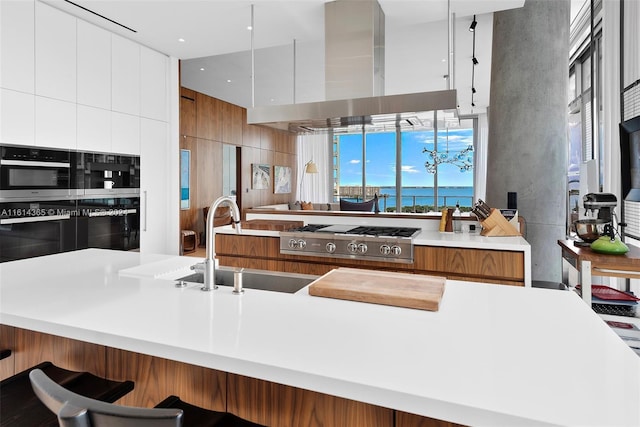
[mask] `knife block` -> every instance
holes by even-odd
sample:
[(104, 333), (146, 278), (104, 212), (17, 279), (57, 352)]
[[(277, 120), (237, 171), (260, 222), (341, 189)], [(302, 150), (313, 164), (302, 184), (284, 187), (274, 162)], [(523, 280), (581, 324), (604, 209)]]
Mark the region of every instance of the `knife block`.
[(491, 213), (485, 220), (481, 222), (483, 229), (480, 234), (483, 236), (491, 237), (502, 236), (520, 236), (521, 234), (500, 212), (498, 209), (492, 208)]

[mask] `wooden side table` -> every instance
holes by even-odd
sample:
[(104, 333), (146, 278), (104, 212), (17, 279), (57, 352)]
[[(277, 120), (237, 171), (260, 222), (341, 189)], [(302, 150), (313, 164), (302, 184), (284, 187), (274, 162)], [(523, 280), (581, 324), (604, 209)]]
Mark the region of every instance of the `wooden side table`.
[(588, 246), (584, 247), (576, 246), (573, 240), (558, 240), (558, 244), (562, 247), (562, 257), (569, 262), (572, 266), (578, 270), (582, 296), (584, 301), (591, 306), (592, 296), (591, 288), (592, 284), (592, 276), (613, 277), (617, 277), (635, 279), (640, 279), (640, 248), (628, 244), (630, 251), (623, 255), (610, 255), (600, 254), (593, 251)]

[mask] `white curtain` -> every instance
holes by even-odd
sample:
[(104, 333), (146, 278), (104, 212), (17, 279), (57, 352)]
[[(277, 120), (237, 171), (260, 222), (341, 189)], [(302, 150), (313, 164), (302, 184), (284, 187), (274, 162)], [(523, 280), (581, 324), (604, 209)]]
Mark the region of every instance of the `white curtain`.
[(486, 200), (487, 159), (488, 145), (488, 119), (487, 114), (478, 114), (478, 126), (476, 138), (476, 146), (474, 147), (475, 153), (474, 178), (474, 194), (475, 200), (481, 199)]
[[(298, 184), (296, 200), (315, 203), (328, 203), (332, 201), (331, 193), (332, 161), (332, 147), (330, 134), (310, 134), (297, 136), (297, 164)], [(316, 165), (318, 170), (318, 174), (310, 173), (305, 173), (305, 166), (309, 161), (313, 161)]]

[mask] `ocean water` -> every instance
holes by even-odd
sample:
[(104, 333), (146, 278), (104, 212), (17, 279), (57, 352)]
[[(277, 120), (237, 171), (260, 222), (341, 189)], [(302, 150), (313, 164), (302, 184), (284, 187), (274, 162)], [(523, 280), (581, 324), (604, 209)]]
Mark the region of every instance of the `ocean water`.
[[(473, 187), (439, 187), (438, 192), (438, 207), (454, 207), (458, 201), (460, 206), (470, 208), (473, 204)], [(430, 206), (434, 206), (434, 191), (433, 187), (402, 187), (402, 207), (422, 206), (425, 205)], [(379, 204), (380, 210), (387, 208), (396, 206), (396, 194), (395, 187), (380, 187)]]

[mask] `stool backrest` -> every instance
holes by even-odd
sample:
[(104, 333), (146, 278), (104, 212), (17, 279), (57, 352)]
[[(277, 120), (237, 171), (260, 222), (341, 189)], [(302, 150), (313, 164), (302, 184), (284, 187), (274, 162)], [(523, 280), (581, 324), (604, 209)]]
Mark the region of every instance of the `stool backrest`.
[(28, 374), (35, 394), (51, 411), (57, 415), (59, 424), (62, 427), (151, 427), (181, 427), (183, 420), (183, 411), (179, 409), (164, 409), (131, 407), (112, 404), (85, 397), (70, 391), (53, 381), (41, 369), (34, 369)]

